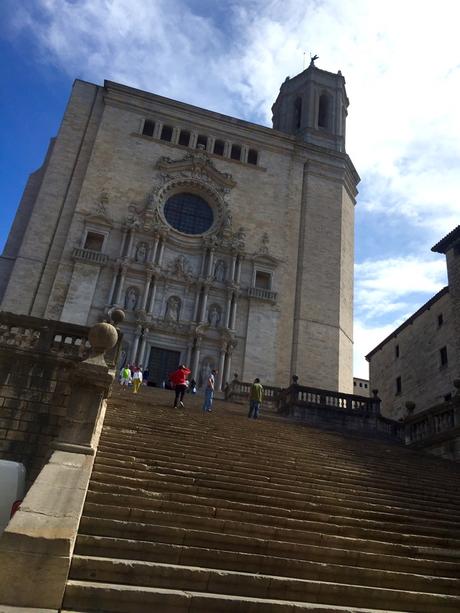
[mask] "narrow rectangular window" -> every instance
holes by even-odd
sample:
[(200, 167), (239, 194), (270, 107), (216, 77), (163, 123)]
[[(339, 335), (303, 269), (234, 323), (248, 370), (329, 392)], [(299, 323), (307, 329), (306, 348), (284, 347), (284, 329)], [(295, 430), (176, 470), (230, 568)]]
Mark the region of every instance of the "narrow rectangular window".
[(190, 132), (185, 130), (181, 130), (180, 132), (178, 144), (181, 145), (185, 146), (189, 146), (190, 140)]
[(162, 140), (170, 142), (172, 138), (173, 128), (170, 126), (164, 125), (162, 128), (160, 139)]
[(155, 126), (155, 122), (151, 120), (145, 120), (142, 133), (144, 135), (152, 137), (154, 133)]
[(231, 159), (238, 160), (242, 159), (241, 158), (241, 146), (239, 145), (233, 144), (231, 148)]
[(449, 393), (445, 395), (444, 396), (444, 401), (446, 401), (446, 402), (451, 400), (452, 399), (452, 395), (453, 394)]
[(400, 354), (400, 350), (399, 345), (398, 343), (395, 347), (395, 358), (399, 358)]
[(257, 151), (253, 149), (249, 149), (248, 154), (248, 158), (247, 160), (249, 164), (257, 165), (258, 159), (258, 153)]
[(442, 347), (440, 350), (440, 366), (442, 367), (447, 366), (448, 362), (447, 347)]
[(224, 141), (220, 140), (216, 140), (214, 145), (214, 149), (213, 153), (217, 155), (223, 156), (224, 154), (225, 145)]
[(256, 271), (255, 280), (255, 288), (270, 290), (271, 288), (271, 275), (268, 273), (260, 271)]
[(102, 251), (104, 240), (104, 235), (94, 232), (89, 231), (86, 236), (84, 245), (84, 249), (100, 252)]
[(198, 135), (197, 141), (196, 148), (200, 148), (201, 145), (206, 150), (208, 137), (204, 135)]
[(437, 319), (438, 323), (438, 327), (441, 327), (443, 324), (443, 314), (441, 314), (443, 313), (439, 314)]
[(402, 385), (401, 378), (400, 376), (396, 378), (396, 395), (401, 394), (402, 392)]

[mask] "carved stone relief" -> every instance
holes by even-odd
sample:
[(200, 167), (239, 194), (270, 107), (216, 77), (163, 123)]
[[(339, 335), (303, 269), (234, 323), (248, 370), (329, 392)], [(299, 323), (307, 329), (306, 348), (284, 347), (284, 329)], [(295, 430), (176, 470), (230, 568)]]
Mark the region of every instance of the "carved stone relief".
[(226, 274), (226, 265), (224, 260), (220, 259), (218, 261), (217, 259), (214, 269), (214, 273), (213, 278), (217, 281), (222, 283), (225, 282)]
[(215, 304), (213, 304), (209, 307), (208, 314), (208, 323), (213, 327), (217, 327), (220, 323), (222, 315), (220, 306)]
[(129, 287), (126, 291), (124, 305), (126, 310), (130, 311), (134, 311), (136, 309), (139, 297), (139, 293), (136, 287)]
[(177, 296), (170, 296), (168, 299), (166, 304), (165, 317), (164, 316), (165, 321), (173, 321), (178, 322), (180, 317), (181, 301)]
[(135, 256), (135, 260), (140, 263), (144, 263), (146, 260), (148, 251), (148, 247), (146, 243), (144, 242), (140, 242), (137, 246)]

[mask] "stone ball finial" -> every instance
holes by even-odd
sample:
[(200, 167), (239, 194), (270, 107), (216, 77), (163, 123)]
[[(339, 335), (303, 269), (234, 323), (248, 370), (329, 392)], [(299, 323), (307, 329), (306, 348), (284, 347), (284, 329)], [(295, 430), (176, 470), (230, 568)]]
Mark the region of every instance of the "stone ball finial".
[(118, 339), (118, 333), (115, 327), (111, 324), (103, 322), (104, 323), (98, 323), (91, 327), (88, 334), (88, 339), (93, 349), (96, 354), (101, 354), (108, 350), (113, 348), (116, 344)]
[(118, 308), (111, 310), (110, 314), (111, 321), (116, 325), (117, 325), (124, 321), (125, 317), (125, 313), (122, 309)]

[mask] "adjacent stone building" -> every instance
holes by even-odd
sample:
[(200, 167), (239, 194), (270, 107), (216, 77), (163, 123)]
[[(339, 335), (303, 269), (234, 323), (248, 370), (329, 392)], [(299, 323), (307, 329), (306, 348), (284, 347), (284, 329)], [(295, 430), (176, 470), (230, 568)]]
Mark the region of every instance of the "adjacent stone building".
[(352, 335), (354, 208), (358, 176), (345, 150), (345, 126), (348, 102), (343, 75), (320, 70), (312, 63), (308, 69), (283, 84), (273, 108), (273, 129), (257, 125), (108, 81), (102, 86), (76, 80), (57, 137), (52, 140), (42, 168), (31, 175), (0, 261), (0, 294), (2, 310), (88, 325), (102, 319), (115, 306), (125, 309), (123, 360), (149, 366), (150, 380), (159, 385), (179, 362), (190, 364), (199, 385), (212, 367), (219, 369), (219, 387), (238, 373), (243, 381), (258, 376), (267, 383), (284, 386), (296, 372), (304, 384), (352, 393)]
[(370, 366), (370, 389), (377, 389), (382, 402), (382, 413), (388, 417), (398, 419), (407, 415), (406, 401), (415, 403), (414, 413), (420, 412), (450, 399), (455, 392), (454, 380), (460, 378), (460, 225), (432, 248), (432, 251), (446, 254), (448, 278), (448, 286), (442, 289), (366, 356)]

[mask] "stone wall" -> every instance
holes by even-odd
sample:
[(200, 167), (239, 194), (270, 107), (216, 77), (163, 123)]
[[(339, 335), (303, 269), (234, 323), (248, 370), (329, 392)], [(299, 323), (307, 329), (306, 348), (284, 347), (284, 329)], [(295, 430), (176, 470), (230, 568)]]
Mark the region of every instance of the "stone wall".
[[(442, 402), (447, 395), (455, 391), (453, 381), (458, 377), (459, 359), (455, 346), (454, 313), (450, 292), (446, 287), (415, 313), (369, 354), (368, 359), (370, 363), (370, 389), (377, 389), (382, 402), (382, 415), (397, 420), (407, 416), (406, 401), (415, 402), (415, 412), (422, 411)], [(448, 364), (441, 364), (440, 351), (445, 346), (447, 350)], [(398, 392), (396, 381), (400, 377), (402, 391)]]
[(79, 363), (89, 355), (88, 328), (57, 322), (46, 321), (31, 317), (0, 313), (0, 458), (24, 463), (27, 470), (28, 483), (32, 483), (50, 455), (53, 441), (57, 439), (67, 420), (74, 373)]

